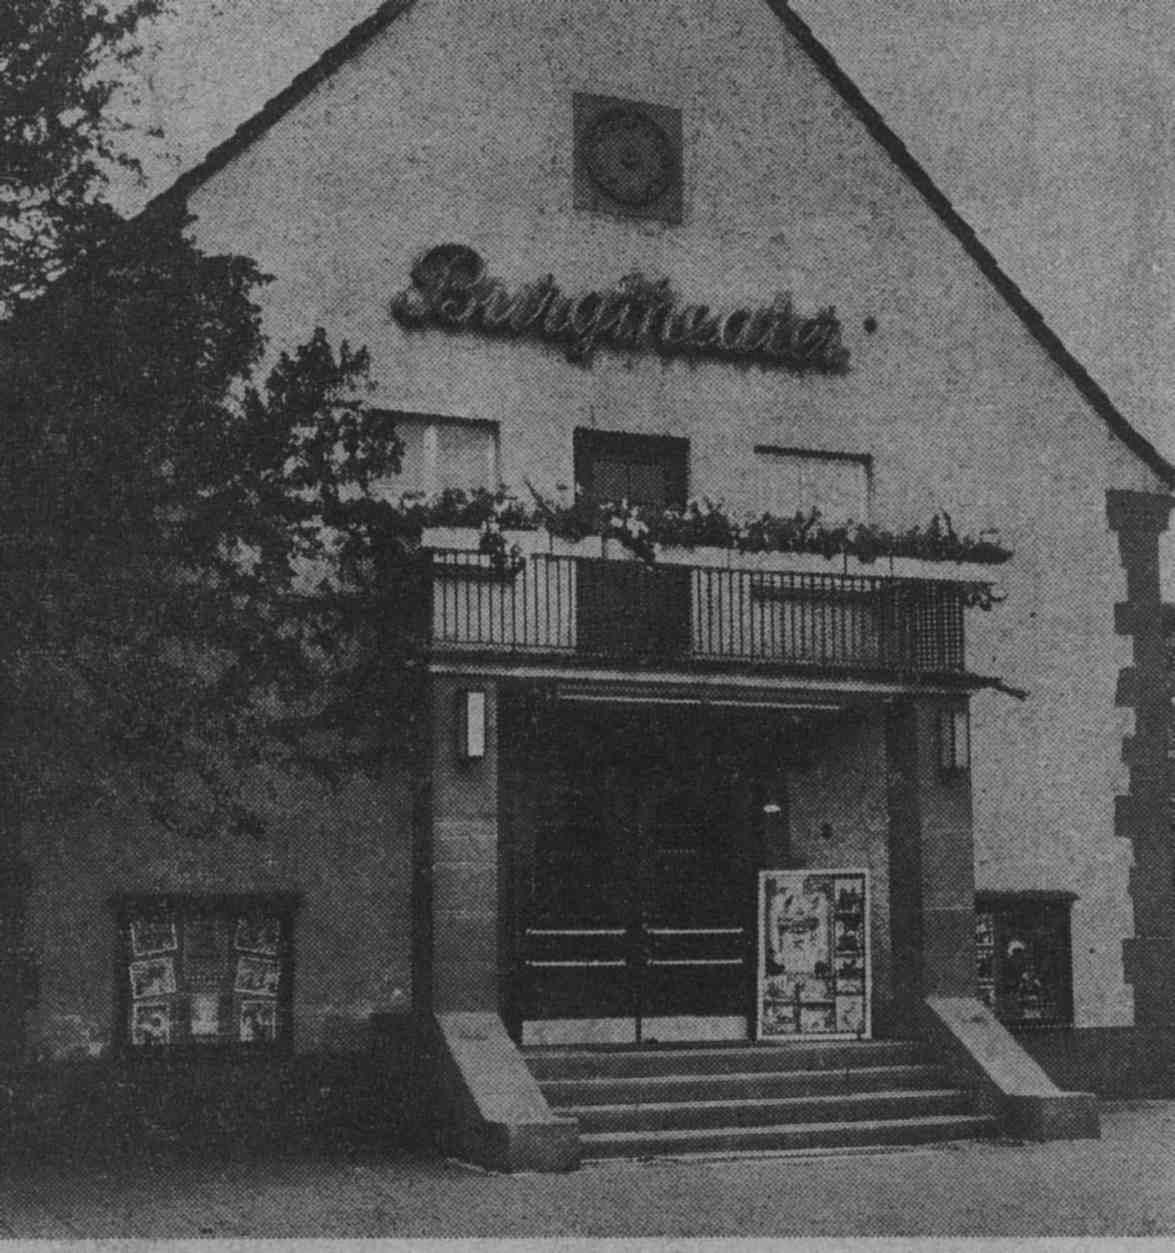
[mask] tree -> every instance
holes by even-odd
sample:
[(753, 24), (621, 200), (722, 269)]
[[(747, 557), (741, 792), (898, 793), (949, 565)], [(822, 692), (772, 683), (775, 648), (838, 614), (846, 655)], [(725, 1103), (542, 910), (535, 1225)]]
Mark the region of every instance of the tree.
[[(117, 128), (106, 111), (139, 22), (156, 11), (160, 0), (129, 0), (115, 12), (98, 0), (11, 0), (0, 30), (0, 138), (5, 158), (0, 194), (0, 799), (0, 1005), (29, 987), (20, 934), (26, 879), (20, 852), (21, 819), (106, 794), (134, 797), (160, 819), (195, 835), (263, 833), (253, 783), (276, 768), (335, 772), (381, 757), (389, 725), (387, 701), (412, 639), (404, 616), (405, 520), (376, 487), (399, 468), (400, 446), (389, 421), (364, 403), (368, 353), (330, 344), (323, 330), (274, 360), (264, 344), (256, 295), (266, 279), (247, 257), (205, 255), (187, 239), (185, 212), (164, 200), (128, 224), (101, 201)], [(18, 1045), (12, 1009), (0, 1017), (0, 1052)]]
[(165, 0), (125, 0), (113, 8), (99, 0), (6, 0), (0, 36), (0, 308), (43, 291), (48, 281), (97, 244), (115, 224), (115, 214), (101, 199), (112, 166), (137, 168), (135, 160), (119, 147), (116, 139), (125, 127), (110, 111), (111, 100), (123, 82), (123, 71), (139, 50), (134, 36), (143, 22), (159, 13)]
[(403, 565), (406, 523), (375, 489), (399, 468), (400, 447), (389, 420), (364, 404), (367, 352), (332, 347), (321, 330), (294, 352), (281, 354), (261, 387), (250, 382), (264, 349), (254, 291), (263, 278), (244, 257), (204, 256), (184, 238), (182, 216), (160, 212), (143, 218), (10, 319), (2, 335), (9, 366), (0, 382), (0, 404), (7, 417), (0, 455), (0, 537), (7, 574), (0, 591), (9, 732), (0, 739), (0, 769), (42, 810), (56, 797), (133, 785), (159, 817), (202, 831), (258, 825), (239, 795), (242, 779), (260, 763), (340, 770), (370, 749), (381, 722), (372, 671), (402, 661), (409, 636), (393, 606), (389, 565)]
[(368, 412), (362, 401), (367, 353), (331, 347), (323, 332), (276, 362), (263, 387), (252, 382), (266, 352), (254, 297), (264, 278), (246, 257), (205, 257), (186, 237), (184, 211), (163, 201), (129, 224), (102, 201), (113, 163), (136, 164), (121, 154), (111, 102), (138, 50), (137, 33), (167, 0), (12, 0), (0, 29), (0, 395), (0, 549), (6, 573), (0, 588), (0, 773), (8, 790), (7, 813), (133, 778), (159, 815), (187, 822), (181, 797), (205, 796), (204, 826), (247, 821), (232, 784), (251, 760), (306, 755), (305, 724), (323, 732), (341, 710), (377, 712), (359, 698), (372, 610), (401, 547), (404, 523), (371, 489), (376, 480), (398, 469), (399, 445), (389, 424)]

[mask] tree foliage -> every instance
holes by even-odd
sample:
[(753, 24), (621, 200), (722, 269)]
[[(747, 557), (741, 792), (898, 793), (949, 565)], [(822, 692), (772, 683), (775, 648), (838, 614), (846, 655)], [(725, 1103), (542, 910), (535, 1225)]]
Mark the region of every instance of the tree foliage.
[(141, 22), (158, 14), (165, 0), (123, 0), (112, 5), (100, 0), (6, 0), (0, 23), (0, 305), (37, 295), (78, 256), (94, 250), (116, 222), (114, 214), (100, 199), (112, 165), (135, 166), (116, 141), (124, 127), (110, 111), (111, 99), (122, 84), (124, 68), (137, 52), (135, 36)]
[(268, 767), (299, 765), (334, 771), (381, 752), (390, 695), (410, 644), (391, 573), (404, 567), (403, 520), (379, 495), (378, 482), (398, 470), (400, 447), (389, 422), (366, 406), (367, 352), (330, 344), (323, 330), (275, 360), (263, 340), (257, 297), (266, 279), (247, 257), (206, 255), (190, 241), (186, 211), (165, 200), (127, 223), (101, 200), (111, 162), (120, 160), (110, 102), (136, 52), (136, 31), (166, 0), (9, 0), (0, 29), (0, 556), (0, 808), (42, 810), (101, 792), (136, 795), (162, 819), (198, 831), (257, 826), (265, 807), (256, 787)]
[(387, 569), (403, 560), (401, 515), (379, 498), (378, 483), (397, 471), (400, 448), (388, 421), (364, 404), (367, 352), (332, 347), (322, 331), (275, 363), (261, 386), (250, 381), (265, 350), (254, 295), (263, 278), (246, 258), (203, 255), (184, 238), (182, 218), (160, 214), (141, 219), (113, 237), (100, 255), (77, 265), (48, 295), (19, 309), (4, 328), (0, 407), (6, 416), (0, 471), (0, 531), (6, 575), (0, 594), (7, 732), (0, 747), (0, 768), (41, 806), (82, 789), (135, 787), (161, 817), (207, 831), (227, 822), (256, 826), (245, 783), (257, 764), (341, 766), (377, 747), (381, 713), (407, 646)]

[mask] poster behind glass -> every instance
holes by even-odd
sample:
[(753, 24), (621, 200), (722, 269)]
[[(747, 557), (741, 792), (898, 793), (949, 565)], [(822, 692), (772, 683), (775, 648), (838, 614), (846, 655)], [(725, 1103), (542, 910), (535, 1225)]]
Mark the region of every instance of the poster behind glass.
[(830, 870), (769, 870), (760, 872), (757, 1003), (757, 1034), (760, 1039), (813, 1037), (836, 1038), (867, 1038), (871, 1030), (868, 872), (861, 869)]

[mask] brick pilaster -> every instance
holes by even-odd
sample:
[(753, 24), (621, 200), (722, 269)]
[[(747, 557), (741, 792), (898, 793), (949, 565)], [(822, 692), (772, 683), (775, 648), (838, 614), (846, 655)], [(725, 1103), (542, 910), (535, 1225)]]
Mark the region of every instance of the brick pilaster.
[(1170, 701), (1159, 574), (1159, 535), (1166, 530), (1174, 499), (1166, 495), (1112, 490), (1106, 494), (1109, 528), (1117, 534), (1122, 566), (1126, 576), (1127, 600), (1114, 607), (1115, 630), (1132, 641), (1132, 664), (1119, 672), (1116, 703), (1134, 710), (1134, 732), (1123, 740), (1122, 756), (1130, 771), (1129, 791), (1115, 800), (1114, 833), (1131, 841), (1134, 863), (1129, 882), (1134, 911), (1134, 936), (1123, 941), (1124, 978), (1133, 987), (1136, 1025), (1175, 1026), (1175, 870), (1169, 816), (1171, 777), (1168, 756)]

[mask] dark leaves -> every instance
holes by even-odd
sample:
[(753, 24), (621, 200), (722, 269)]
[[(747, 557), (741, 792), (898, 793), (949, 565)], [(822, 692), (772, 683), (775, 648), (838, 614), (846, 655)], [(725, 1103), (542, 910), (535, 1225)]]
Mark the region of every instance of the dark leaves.
[(375, 489), (398, 468), (401, 447), (387, 418), (366, 407), (367, 353), (342, 345), (335, 351), (322, 331), (274, 363), (261, 385), (251, 382), (264, 351), (254, 294), (263, 277), (245, 258), (203, 255), (183, 238), (183, 220), (152, 215), (113, 235), (104, 250), (0, 326), (0, 550), (6, 569), (0, 589), (0, 668), (6, 709), (21, 708), (19, 735), (4, 734), (0, 765), (33, 803), (127, 787), (185, 829), (257, 831), (260, 816), (249, 802), (258, 770), (314, 768), (333, 778), (391, 734), (392, 722), (381, 705), (393, 696), (411, 643), (396, 579), (407, 574), (402, 521)]
[(133, 35), (141, 22), (159, 12), (163, 0), (128, 0), (111, 6), (99, 0), (6, 0), (0, 24), (0, 255), (0, 309), (9, 308), (44, 291), (47, 283), (100, 245), (111, 215), (99, 202), (111, 162), (128, 163), (116, 150), (114, 141), (122, 126), (108, 111), (122, 69), (137, 53)]

